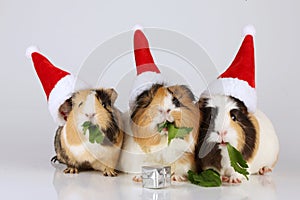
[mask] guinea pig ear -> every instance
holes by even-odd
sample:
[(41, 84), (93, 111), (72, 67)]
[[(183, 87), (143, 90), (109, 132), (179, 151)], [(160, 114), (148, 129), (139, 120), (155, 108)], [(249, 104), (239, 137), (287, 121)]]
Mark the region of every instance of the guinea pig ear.
[(230, 98), (234, 100), (236, 103), (239, 109), (243, 114), (248, 115), (248, 110), (243, 101), (240, 100), (234, 97), (230, 96)]
[(112, 88), (107, 89), (106, 91), (110, 97), (111, 99), (111, 104), (113, 105), (114, 104), (116, 99), (117, 99), (118, 95), (116, 91)]
[(206, 107), (208, 103), (208, 98), (205, 97), (201, 97), (198, 102), (199, 109)]
[(173, 95), (178, 98), (187, 97), (193, 101), (195, 101), (195, 97), (191, 90), (190, 90), (188, 86), (184, 85), (176, 85), (168, 87), (168, 91)]
[(139, 107), (146, 108), (152, 101), (159, 88), (160, 88), (164, 86), (161, 84), (153, 84), (150, 89), (143, 91), (141, 94), (137, 96), (135, 101), (136, 107)]
[(59, 107), (59, 113), (61, 117), (62, 118), (66, 121), (72, 109), (72, 97), (68, 99)]

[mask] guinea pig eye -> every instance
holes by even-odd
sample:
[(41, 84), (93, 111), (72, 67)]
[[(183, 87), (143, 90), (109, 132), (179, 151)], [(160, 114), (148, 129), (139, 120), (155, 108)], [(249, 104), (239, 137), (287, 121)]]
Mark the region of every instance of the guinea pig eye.
[(102, 105), (106, 110), (106, 103), (102, 103)]
[(78, 106), (78, 107), (82, 106), (83, 102), (80, 102)]
[(231, 119), (234, 121), (236, 121), (236, 116), (235, 115), (231, 115)]
[(233, 121), (237, 121), (237, 115), (236, 110), (231, 110), (230, 112), (230, 116)]
[(181, 105), (180, 101), (175, 97), (173, 97), (172, 99), (172, 103), (176, 106), (174, 107), (180, 107)]

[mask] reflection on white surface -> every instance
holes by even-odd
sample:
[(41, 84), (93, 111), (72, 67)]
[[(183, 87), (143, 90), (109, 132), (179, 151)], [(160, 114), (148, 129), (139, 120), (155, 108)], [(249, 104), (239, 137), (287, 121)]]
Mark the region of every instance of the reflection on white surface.
[(206, 188), (186, 183), (178, 183), (172, 182), (171, 187), (156, 190), (152, 189), (142, 188), (142, 183), (136, 183), (132, 181), (133, 175), (129, 174), (120, 174), (116, 177), (105, 177), (99, 172), (94, 171), (82, 172), (76, 175), (63, 174), (64, 165), (55, 165), (54, 167), (49, 164), (45, 165), (34, 164), (31, 160), (32, 165), (25, 167), (18, 163), (14, 165), (6, 165), (4, 161), (0, 166), (0, 185), (1, 199), (41, 199), (45, 200), (62, 199), (60, 200), (69, 199), (75, 200), (88, 199), (104, 199), (112, 200), (116, 199), (167, 200), (183, 200), (198, 199), (196, 200), (207, 199), (219, 200), (250, 199), (299, 199), (298, 191), (299, 189), (299, 180), (300, 174), (297, 167), (290, 167), (288, 171), (284, 168), (275, 169), (274, 173), (263, 176), (251, 176), (250, 180), (235, 186), (224, 186), (216, 188)]
[(239, 185), (235, 186), (224, 186), (220, 195), (221, 195), (219, 199), (225, 200), (242, 199), (277, 199), (276, 194), (276, 189), (275, 184), (272, 179), (271, 175), (259, 176), (261, 175), (254, 175), (252, 176), (251, 176), (249, 181), (245, 181), (245, 182)]
[(207, 188), (201, 187), (187, 183), (180, 183), (172, 182), (171, 187), (160, 189), (152, 189), (142, 188), (142, 183), (136, 183), (132, 181), (132, 175), (128, 174), (120, 174), (116, 177), (104, 177), (101, 172), (91, 171), (83, 172), (73, 175), (63, 173), (64, 165), (56, 165), (56, 168), (53, 179), (53, 184), (56, 191), (58, 199), (68, 200), (87, 199), (132, 199), (155, 200), (164, 200), (179, 199), (183, 200), (192, 199), (218, 199), (222, 200), (247, 199), (278, 199), (276, 188), (276, 185), (272, 178), (272, 174), (262, 176), (256, 175), (250, 177), (250, 180), (238, 185), (230, 185), (214, 188)]

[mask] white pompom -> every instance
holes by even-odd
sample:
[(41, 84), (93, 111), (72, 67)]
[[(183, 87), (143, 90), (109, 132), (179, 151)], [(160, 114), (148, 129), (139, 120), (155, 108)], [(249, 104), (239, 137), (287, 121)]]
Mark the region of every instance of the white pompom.
[(139, 30), (143, 30), (143, 26), (142, 26), (138, 24), (137, 24), (131, 29), (134, 31)]
[(256, 32), (256, 31), (253, 25), (248, 25), (244, 27), (243, 30), (243, 36), (250, 35), (254, 36)]
[(35, 52), (39, 52), (39, 50), (37, 46), (29, 46), (26, 50), (26, 57), (30, 59), (31, 59), (31, 54)]

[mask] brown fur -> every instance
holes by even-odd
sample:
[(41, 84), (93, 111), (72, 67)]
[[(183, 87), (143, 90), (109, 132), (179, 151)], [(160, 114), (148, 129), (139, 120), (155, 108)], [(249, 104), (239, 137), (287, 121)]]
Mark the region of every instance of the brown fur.
[(247, 162), (250, 163), (248, 162), (252, 162), (252, 161), (256, 155), (257, 153), (260, 141), (260, 131), (259, 124), (256, 118), (251, 114), (249, 114), (249, 118), (253, 125), (254, 125), (256, 132), (256, 137), (255, 146), (253, 150), (252, 156), (248, 158)]
[[(159, 146), (163, 148), (167, 147), (168, 143), (168, 135), (161, 135), (157, 129), (157, 124), (153, 124), (153, 118), (158, 115), (158, 106), (162, 106), (165, 98), (170, 94), (180, 102), (180, 106), (176, 110), (172, 110), (170, 114), (174, 119), (174, 125), (177, 127), (191, 127), (193, 128), (192, 132), (183, 139), (190, 144), (190, 152), (182, 152), (182, 155), (172, 163), (172, 171), (176, 180), (185, 180), (184, 176), (182, 170), (186, 168), (195, 169), (194, 152), (199, 127), (200, 115), (198, 105), (194, 103), (194, 96), (188, 88), (184, 86), (178, 85), (167, 87), (160, 85), (155, 85), (148, 91), (137, 98), (137, 107), (133, 110), (131, 126), (133, 133), (135, 142), (138, 144), (145, 153), (150, 153), (152, 147)], [(192, 135), (192, 141), (190, 141), (190, 135)]]
[[(80, 131), (79, 133), (77, 129), (77, 125), (76, 123), (74, 110), (72, 111), (71, 111), (69, 115), (69, 119), (66, 124), (65, 127), (66, 131), (66, 135), (68, 143), (72, 145), (81, 145), (82, 142), (79, 136), (80, 136)], [(71, 120), (74, 120), (74, 122), (71, 122)]]
[[(244, 103), (237, 99), (232, 97), (229, 98), (236, 102), (238, 109), (231, 109), (228, 118), (232, 120), (230, 121), (230, 125), (237, 133), (238, 139), (237, 148), (242, 154), (244, 158), (248, 163), (252, 161), (256, 154), (258, 150), (259, 142), (259, 125), (257, 120), (252, 114), (247, 111), (247, 108)], [(196, 146), (196, 152), (199, 152), (203, 144), (206, 137), (210, 132), (214, 130), (215, 113), (219, 112), (217, 108), (207, 106), (208, 98), (201, 98), (199, 101), (199, 108), (201, 112), (203, 117), (203, 121), (200, 121), (200, 131), (198, 140), (198, 144)], [(213, 167), (218, 170), (220, 170), (222, 166), (220, 164), (221, 158), (220, 151), (217, 147), (217, 143), (210, 152), (204, 157), (199, 158), (198, 154), (195, 157), (197, 165), (197, 171), (200, 172), (208, 167)], [(231, 117), (231, 115), (235, 116), (235, 119), (231, 119)]]
[[(193, 127), (193, 129), (191, 133), (193, 136), (192, 150), (194, 151), (195, 144), (198, 136), (199, 123), (200, 119), (200, 113), (198, 109), (198, 104), (193, 102), (194, 98), (191, 96), (191, 92), (185, 87), (179, 86), (180, 85), (176, 85), (168, 88), (173, 94), (173, 96), (177, 98), (183, 105), (180, 110), (180, 112), (174, 110), (171, 114), (173, 117), (175, 121), (175, 126), (180, 127)], [(188, 135), (184, 138), (187, 142), (189, 139), (189, 135)]]
[(68, 117), (70, 112), (71, 112), (72, 108), (72, 102), (71, 98), (69, 99), (67, 99), (59, 108), (59, 116), (60, 118), (65, 120), (66, 121)]
[[(167, 91), (165, 87), (160, 87), (155, 94), (153, 94), (152, 100), (148, 107), (144, 108), (141, 109), (136, 112), (136, 114), (132, 120), (132, 128), (134, 136), (134, 140), (141, 146), (141, 148), (147, 152), (149, 151), (149, 147), (148, 149), (147, 146), (158, 145), (161, 141), (160, 133), (159, 132), (158, 133), (156, 127), (154, 130), (149, 127), (152, 122), (152, 117), (157, 115), (157, 106), (162, 104), (163, 100), (166, 96), (167, 95)], [(146, 104), (151, 99), (146, 99), (145, 102)]]
[[(256, 154), (258, 149), (259, 143), (259, 127), (258, 122), (255, 117), (251, 114), (249, 112), (249, 118), (253, 125), (254, 125), (256, 132), (256, 137), (254, 149), (252, 150), (253, 152), (249, 158), (247, 160), (248, 163), (252, 161)], [(231, 126), (237, 131), (238, 135), (238, 144), (237, 149), (241, 152), (245, 145), (246, 145), (245, 143), (246, 137), (245, 139), (245, 134), (241, 126), (236, 123), (232, 121), (231, 122)]]
[[(153, 117), (157, 115), (157, 107), (162, 104), (164, 99), (168, 94), (169, 92), (173, 93), (173, 96), (180, 100), (180, 102), (185, 106), (180, 107), (180, 111), (172, 111), (171, 114), (175, 120), (174, 123), (176, 127), (193, 127), (192, 134), (194, 138), (193, 144), (195, 144), (196, 139), (198, 134), (198, 126), (199, 120), (200, 114), (199, 116), (198, 106), (193, 103), (190, 92), (188, 89), (182, 86), (176, 85), (177, 86), (165, 87), (161, 86), (155, 93), (152, 88), (148, 91), (152, 94), (146, 97), (143, 101), (144, 104), (150, 104), (146, 107), (143, 107), (138, 110), (132, 119), (132, 123), (131, 125), (133, 133), (135, 137), (135, 141), (144, 149), (148, 152), (149, 148), (147, 148), (167, 141), (164, 136), (161, 136), (156, 127), (152, 128), (150, 126), (152, 122)], [(189, 139), (189, 135), (186, 135), (185, 141)]]
[[(57, 158), (60, 162), (65, 163), (68, 167), (65, 171), (65, 173), (78, 173), (79, 170), (83, 170), (87, 168), (91, 168), (102, 171), (104, 175), (116, 175), (114, 169), (116, 166), (119, 156), (120, 151), (115, 150), (117, 149), (121, 149), (123, 138), (123, 133), (121, 127), (123, 127), (120, 111), (113, 107), (113, 104), (117, 96), (116, 92), (112, 89), (105, 90), (101, 89), (99, 90), (83, 90), (74, 94), (72, 98), (72, 109), (68, 116), (65, 126), (58, 129), (55, 139), (55, 149), (57, 153)], [(93, 152), (89, 149), (86, 149), (81, 155), (74, 155), (71, 151), (69, 146), (76, 147), (82, 147), (84, 141), (88, 141), (83, 134), (82, 129), (78, 130), (78, 115), (85, 115), (81, 107), (85, 103), (87, 96), (92, 93), (96, 93), (95, 98), (95, 113), (96, 111), (95, 119), (96, 123), (101, 127), (101, 131), (106, 135), (102, 145), (109, 145), (104, 148), (110, 148), (115, 151), (103, 156), (105, 160), (101, 161), (95, 158), (94, 153), (100, 153), (98, 152)], [(65, 132), (66, 138), (63, 135)], [(107, 140), (106, 144), (103, 143)], [(99, 95), (103, 95), (100, 98)], [(65, 141), (67, 141), (67, 145)]]
[(238, 136), (238, 141), (237, 148), (240, 152), (241, 151), (245, 144), (245, 135), (242, 128), (237, 123), (233, 121), (230, 122), (232, 128), (233, 127), (236, 131)]

